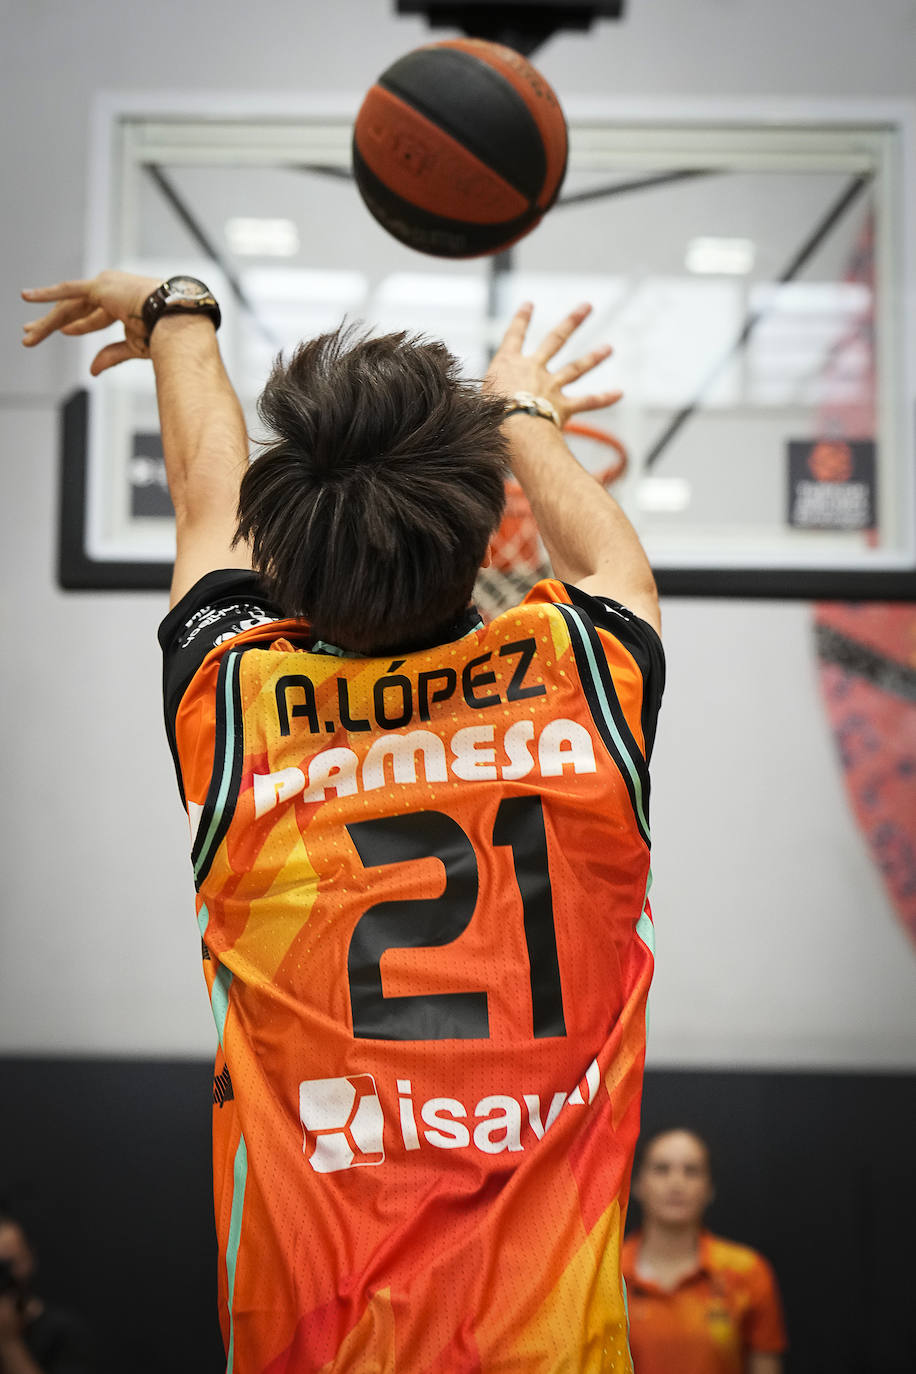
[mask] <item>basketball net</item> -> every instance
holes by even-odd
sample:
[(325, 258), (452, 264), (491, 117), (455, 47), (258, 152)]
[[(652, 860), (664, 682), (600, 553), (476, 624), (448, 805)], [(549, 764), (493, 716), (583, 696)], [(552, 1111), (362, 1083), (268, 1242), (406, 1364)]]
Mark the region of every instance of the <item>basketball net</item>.
[[(550, 564), (530, 506), (519, 483), (511, 479), (506, 485), (506, 506), (502, 522), (492, 540), (491, 564), (480, 571), (474, 590), (475, 603), (487, 620), (517, 604), (537, 581), (551, 575)], [(623, 475), (628, 461), (625, 448), (615, 436), (595, 425), (571, 422), (564, 426), (564, 435), (579, 462), (602, 486), (608, 487)]]

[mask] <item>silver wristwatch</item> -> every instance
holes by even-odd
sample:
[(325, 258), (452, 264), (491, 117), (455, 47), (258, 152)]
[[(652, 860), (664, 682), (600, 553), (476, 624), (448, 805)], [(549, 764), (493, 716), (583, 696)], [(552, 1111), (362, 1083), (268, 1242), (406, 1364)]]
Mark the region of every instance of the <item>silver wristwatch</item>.
[(525, 413), (552, 421), (559, 428), (563, 428), (559, 413), (552, 403), (545, 398), (521, 390), (506, 400), (506, 417), (519, 413)]
[(206, 314), (212, 321), (215, 329), (220, 328), (221, 314), (218, 304), (209, 289), (202, 281), (189, 276), (179, 275), (170, 278), (157, 287), (147, 298), (142, 308), (142, 318), (149, 338), (155, 324), (165, 314), (190, 312)]

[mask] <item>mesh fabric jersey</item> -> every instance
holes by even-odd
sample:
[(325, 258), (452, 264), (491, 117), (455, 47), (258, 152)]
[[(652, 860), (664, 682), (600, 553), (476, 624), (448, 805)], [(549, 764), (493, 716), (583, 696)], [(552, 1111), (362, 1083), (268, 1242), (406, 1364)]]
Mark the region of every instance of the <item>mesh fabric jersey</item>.
[(462, 638), (395, 658), (359, 659), (312, 652), (307, 627), (293, 620), (259, 624), (256, 603), (212, 609), (199, 591), (172, 612), (176, 644), (216, 640), (181, 692), (169, 725), (189, 815), (204, 968), (219, 1037), (213, 1112), (215, 1203), (220, 1255), (219, 1301), (229, 1368), (235, 1374), (374, 1371), (549, 1374), (631, 1370), (619, 1259), (643, 1074), (646, 998), (652, 972), (647, 767), (664, 670), (656, 633), (624, 609), (542, 581), (520, 606)]

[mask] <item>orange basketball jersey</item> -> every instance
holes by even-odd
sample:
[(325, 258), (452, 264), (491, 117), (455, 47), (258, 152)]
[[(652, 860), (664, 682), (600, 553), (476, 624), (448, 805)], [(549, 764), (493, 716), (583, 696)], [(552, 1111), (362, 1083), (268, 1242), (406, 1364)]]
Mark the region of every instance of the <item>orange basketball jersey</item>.
[[(658, 636), (629, 612), (554, 582), (540, 582), (522, 605), (458, 639), (400, 656), (370, 659), (315, 652), (302, 622), (255, 623), (225, 638), (207, 653), (179, 697), (172, 739), (189, 814), (204, 967), (220, 1041), (214, 1091), (214, 1171), (222, 1320), (231, 1374), (376, 1374), (549, 1374), (631, 1370), (620, 1255), (643, 1072), (646, 998), (652, 971), (647, 767), (664, 670)], [(203, 609), (191, 623), (219, 628), (219, 614)]]

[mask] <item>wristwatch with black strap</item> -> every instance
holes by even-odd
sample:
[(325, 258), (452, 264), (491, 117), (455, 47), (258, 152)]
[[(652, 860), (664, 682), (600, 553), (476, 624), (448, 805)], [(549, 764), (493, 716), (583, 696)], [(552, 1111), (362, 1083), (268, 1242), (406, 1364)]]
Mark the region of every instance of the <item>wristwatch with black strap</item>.
[(201, 313), (211, 319), (216, 330), (221, 324), (221, 314), (218, 304), (207, 286), (200, 280), (190, 276), (180, 275), (169, 278), (158, 286), (146, 299), (141, 312), (148, 339), (158, 320), (165, 314)]

